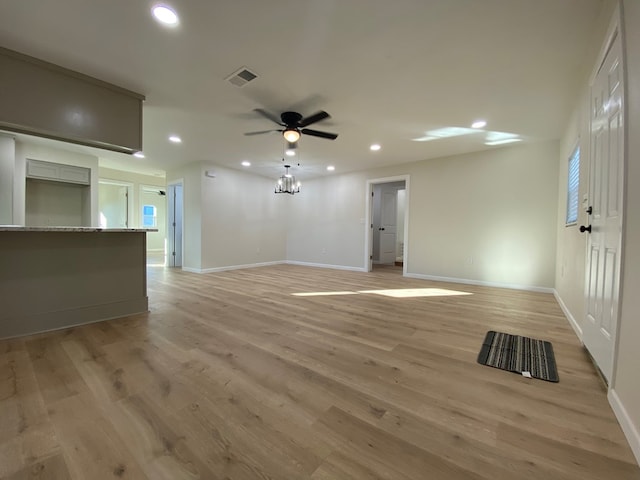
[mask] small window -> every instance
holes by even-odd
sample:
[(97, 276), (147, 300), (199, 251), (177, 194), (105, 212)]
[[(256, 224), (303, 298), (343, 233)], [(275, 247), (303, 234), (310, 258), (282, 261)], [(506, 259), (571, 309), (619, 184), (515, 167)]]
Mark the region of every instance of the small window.
[(143, 205), (143, 227), (148, 228), (153, 228), (157, 227), (157, 210), (155, 206), (151, 205)]
[(577, 223), (578, 217), (579, 195), (580, 160), (580, 149), (578, 145), (569, 158), (568, 173), (567, 196), (566, 225), (572, 225)]

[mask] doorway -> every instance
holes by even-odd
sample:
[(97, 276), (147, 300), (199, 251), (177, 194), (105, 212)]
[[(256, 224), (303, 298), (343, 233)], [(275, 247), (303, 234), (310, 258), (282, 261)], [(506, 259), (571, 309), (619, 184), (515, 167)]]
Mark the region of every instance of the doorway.
[(132, 183), (100, 179), (99, 182), (99, 222), (100, 228), (132, 228), (131, 221), (133, 217), (133, 212)]
[(183, 181), (180, 180), (175, 182), (168, 184), (167, 195), (167, 209), (168, 213), (167, 232), (167, 248), (168, 266), (173, 267), (182, 267), (183, 257), (183, 232), (184, 226), (183, 203)]
[(166, 255), (167, 247), (167, 231), (166, 227), (168, 215), (167, 214), (167, 202), (166, 189), (162, 187), (147, 185), (140, 185), (140, 200), (139, 204), (140, 228), (156, 229), (157, 232), (147, 232), (147, 264), (157, 266), (165, 266), (167, 263)]
[(386, 270), (397, 270), (407, 274), (407, 245), (409, 220), (409, 175), (403, 176), (367, 180), (367, 193), (366, 208), (365, 265), (367, 271), (382, 268)]

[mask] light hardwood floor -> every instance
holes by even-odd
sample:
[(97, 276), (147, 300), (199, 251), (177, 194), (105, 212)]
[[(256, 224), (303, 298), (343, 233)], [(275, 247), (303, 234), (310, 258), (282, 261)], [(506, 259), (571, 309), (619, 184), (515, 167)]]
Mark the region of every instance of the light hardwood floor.
[[(0, 477), (10, 479), (194, 479), (435, 479), (575, 479), (640, 479), (640, 471), (619, 428), (593, 368), (552, 295), (408, 279), (384, 269), (369, 274), (285, 265), (202, 275), (161, 268), (149, 268), (150, 313), (42, 335), (0, 341)], [(475, 360), (486, 331), (491, 329), (552, 340), (559, 366), (560, 383), (554, 384), (478, 365)], [(358, 292), (387, 289), (422, 294), (427, 287), (437, 296), (397, 297)], [(294, 293), (349, 292), (353, 293), (296, 297)], [(453, 291), (468, 295), (441, 295)]]

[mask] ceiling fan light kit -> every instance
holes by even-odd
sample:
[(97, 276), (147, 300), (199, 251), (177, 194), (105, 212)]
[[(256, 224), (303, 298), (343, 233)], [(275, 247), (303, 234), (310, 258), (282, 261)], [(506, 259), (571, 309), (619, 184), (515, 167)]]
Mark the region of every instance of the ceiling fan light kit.
[(284, 130), (283, 135), (285, 139), (289, 144), (294, 143), (298, 141), (300, 137), (300, 132), (296, 129), (290, 128), (288, 128)]
[(300, 139), (301, 135), (308, 135), (331, 140), (335, 140), (338, 136), (338, 134), (305, 128), (308, 126), (326, 119), (331, 118), (327, 112), (321, 111), (307, 117), (303, 118), (301, 114), (297, 112), (287, 111), (280, 114), (280, 118), (264, 109), (253, 109), (256, 112), (275, 123), (284, 128), (271, 130), (251, 132), (245, 132), (247, 136), (269, 133), (275, 131), (281, 132), (285, 140), (289, 143), (295, 143)]

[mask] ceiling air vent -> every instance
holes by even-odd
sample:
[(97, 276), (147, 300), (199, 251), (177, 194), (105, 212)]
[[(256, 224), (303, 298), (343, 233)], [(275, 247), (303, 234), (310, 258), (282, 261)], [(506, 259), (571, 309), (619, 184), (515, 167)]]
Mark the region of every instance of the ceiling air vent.
[(256, 78), (258, 76), (245, 67), (243, 67), (233, 73), (225, 79), (232, 84), (238, 87), (242, 87)]

